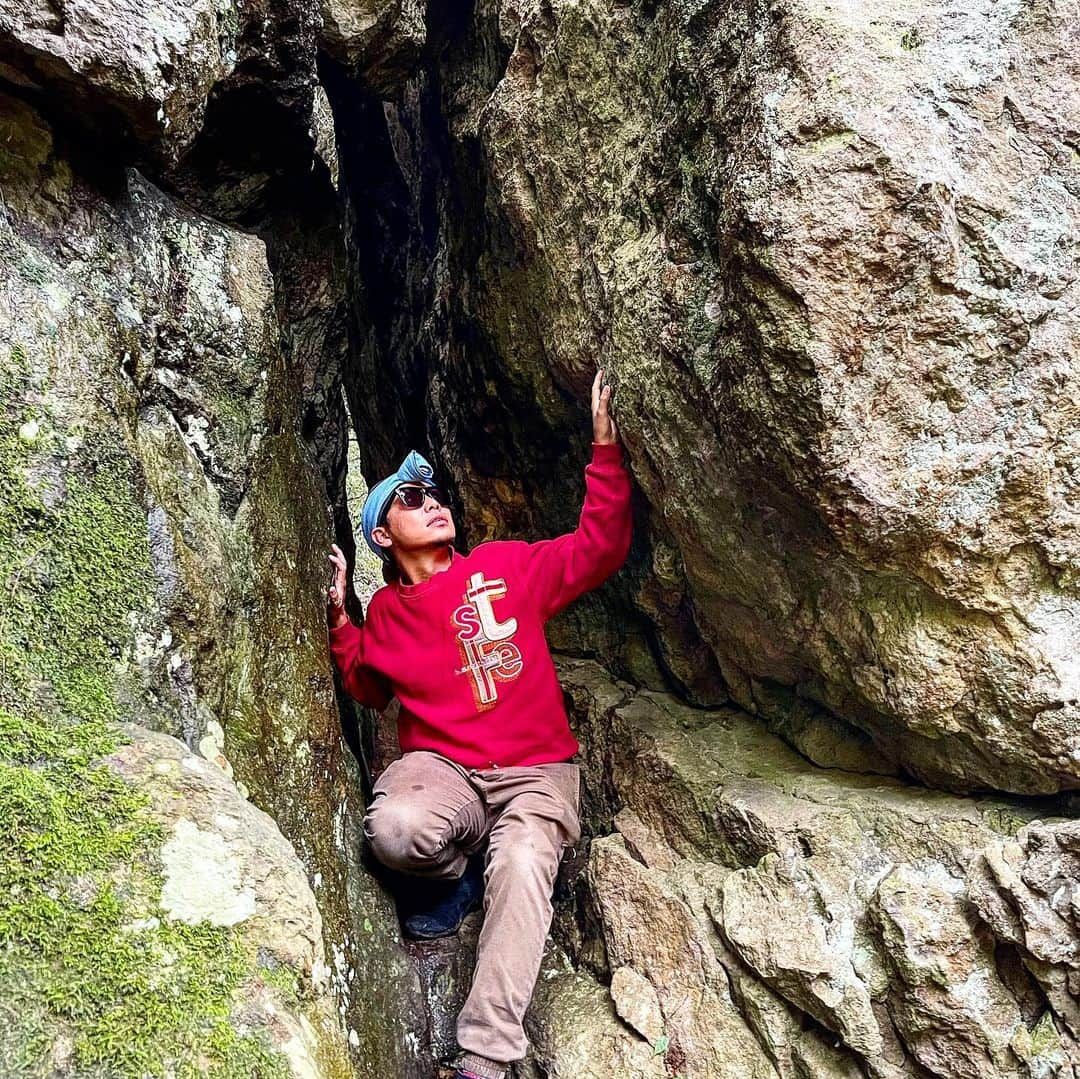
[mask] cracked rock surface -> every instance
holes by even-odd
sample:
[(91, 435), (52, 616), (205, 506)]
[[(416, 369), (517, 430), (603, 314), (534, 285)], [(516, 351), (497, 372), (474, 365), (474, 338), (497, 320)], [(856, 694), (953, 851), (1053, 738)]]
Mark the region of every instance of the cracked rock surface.
[[(613, 376), (613, 406), (643, 500), (631, 566), (606, 596), (619, 615), (594, 602), (554, 627), (561, 646), (606, 655), (620, 675), (660, 687), (655, 669), (697, 704), (739, 703), (826, 766), (857, 741), (870, 742), (882, 767), (948, 789), (1049, 793), (1080, 788), (1077, 412), (1077, 40), (1072, 8), (937, 0), (865, 7), (817, 2), (621, 4), (485, 0), (418, 74), (388, 120), (394, 163), (376, 183), (358, 176), (357, 197), (380, 191), (392, 204), (353, 261), (373, 300), (374, 334), (356, 360), (358, 378), (421, 401), (425, 418), (400, 423), (401, 438), (430, 437), (456, 484), (475, 538), (570, 528), (587, 421), (587, 391), (596, 365)], [(385, 415), (369, 421), (372, 462), (386, 471)], [(365, 130), (342, 96), (336, 104), (343, 133)]]
[(633, 487), (634, 544), (624, 569), (547, 625), (582, 751), (584, 837), (558, 876), (552, 937), (526, 1023), (532, 1046), (515, 1079), (1078, 1079), (1080, 1075), (1080, 606), (1077, 570), (1077, 17), (1068, 4), (941, 0), (864, 5), (807, 0), (356, 2), (153, 5), (0, 1), (0, 816), (0, 1066), (21, 1075), (103, 1079), (152, 1074), (442, 1079), (455, 1052), (454, 1019), (469, 987), (479, 914), (452, 940), (407, 944), (361, 832), (368, 781), (394, 754), (395, 705), (376, 721), (341, 695), (327, 649), (323, 600), (332, 538), (354, 564), (349, 611), (358, 622), (381, 576), (352, 531), (367, 487), (417, 448), (453, 497), (462, 550), (490, 537), (546, 539), (576, 526), (589, 443), (588, 387), (598, 364), (608, 372)]
[[(590, 936), (602, 936), (607, 969), (590, 964), (609, 988), (609, 1007), (624, 1018), (623, 1041), (658, 1047), (670, 1072), (689, 1075), (1066, 1076), (1075, 1064), (1075, 877), (1071, 875), (1075, 822), (1041, 812), (1054, 807), (1005, 796), (970, 798), (919, 789), (893, 779), (816, 767), (738, 709), (692, 710), (671, 697), (612, 681), (596, 663), (566, 660), (560, 669), (585, 749), (586, 810), (594, 838), (572, 891), (587, 895), (592, 916), (558, 923), (564, 944), (581, 961), (591, 960)], [(552, 1075), (571, 1074), (576, 1042), (558, 1010), (558, 993), (576, 997), (586, 991), (554, 967), (545, 995), (557, 1001), (534, 1019), (545, 1066)], [(656, 999), (663, 1033), (634, 1020), (626, 999), (629, 984), (637, 1001)], [(654, 1075), (650, 1056), (628, 1074)]]

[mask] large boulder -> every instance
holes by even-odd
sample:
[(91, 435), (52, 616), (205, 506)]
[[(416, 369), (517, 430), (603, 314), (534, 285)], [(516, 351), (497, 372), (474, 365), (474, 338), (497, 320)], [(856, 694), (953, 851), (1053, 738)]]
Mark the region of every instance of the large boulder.
[(304, 867), (271, 818), (251, 804), (222, 769), (173, 738), (132, 725), (120, 733), (86, 721), (58, 736), (55, 726), (0, 709), (6, 744), (0, 762), (3, 819), (14, 830), (0, 865), (4, 885), (0, 905), (0, 1053), (7, 1074), (68, 1076), (227, 1072), (318, 1079), (341, 1079), (349, 1073), (347, 1035), (334, 1005), (319, 913)]
[[(212, 95), (245, 87), (252, 110), (260, 96), (311, 109), (318, 16), (305, 4), (225, 4), (201, 0), (148, 5), (124, 0), (84, 0), (58, 5), (22, 0), (4, 0), (0, 7), (1, 76), (55, 108), (67, 107), (79, 125), (115, 143), (133, 145), (147, 160), (161, 165), (174, 164), (191, 148), (203, 129)], [(248, 123), (263, 116), (255, 110)]]
[[(331, 518), (322, 478), (299, 430), (306, 370), (334, 329), (314, 292), (303, 306), (289, 302), (288, 291), (303, 276), (295, 265), (278, 296), (264, 240), (212, 221), (173, 200), (134, 169), (87, 160), (24, 101), (4, 97), (0, 166), (5, 198), (0, 220), (0, 321), (4, 328), (0, 358), (0, 575), (7, 596), (0, 620), (0, 707), (4, 717), (5, 826), (56, 857), (41, 861), (46, 877), (3, 892), (7, 914), (0, 933), (16, 950), (0, 984), (5, 1017), (33, 999), (30, 1018), (53, 999), (36, 979), (48, 940), (30, 884), (55, 890), (56, 917), (70, 920), (93, 893), (67, 878), (136, 858), (125, 791), (99, 772), (69, 760), (112, 743), (117, 723), (128, 722), (176, 738), (236, 780), (239, 793), (272, 817), (298, 856), (319, 906), (329, 988), (355, 1067), (422, 1076), (430, 1069), (425, 1046), (407, 1036), (424, 1016), (419, 981), (402, 945), (392, 904), (362, 865), (361, 780), (345, 748), (326, 639), (323, 591)], [(78, 955), (102, 977), (84, 1017), (99, 1028), (76, 1054), (104, 1053), (102, 1066), (122, 1075), (116, 1029), (144, 1022), (143, 1012), (122, 1012), (121, 986), (110, 975), (116, 937), (89, 927)], [(149, 917), (118, 884), (115, 907), (89, 912), (115, 926)], [(164, 1056), (184, 1051), (176, 1023), (148, 1027)], [(19, 1059), (35, 1060), (46, 1050), (31, 1024), (18, 1026)], [(169, 849), (179, 857), (203, 841), (184, 824)], [(95, 830), (88, 840), (65, 829), (71, 815)], [(116, 812), (95, 802), (99, 785), (115, 796)], [(101, 843), (114, 821), (118, 835), (88, 855), (72, 849)], [(246, 890), (238, 885), (235, 911), (247, 910)], [(286, 329), (296, 332), (288, 355), (281, 348)], [(185, 1002), (194, 1019), (209, 1013)]]
[(323, 0), (320, 45), (333, 57), (345, 66), (363, 89), (383, 97), (400, 95), (408, 79), (414, 72), (427, 39), (426, 4), (418, 0)]
[[(320, 915), (305, 868), (273, 820), (241, 795), (222, 768), (170, 737), (129, 725), (124, 732), (131, 739), (104, 760), (148, 799), (150, 813), (161, 826), (162, 843), (152, 864), (160, 865), (161, 889), (143, 924), (133, 909), (129, 913), (150, 937), (158, 917), (185, 925), (231, 927), (240, 955), (245, 953), (255, 975), (240, 983), (241, 996), (232, 1006), (231, 1020), (241, 1031), (265, 1031), (266, 1041), (285, 1057), (293, 1074), (337, 1079), (350, 1073), (346, 1032), (333, 1004)], [(138, 942), (152, 954), (157, 950), (151, 939)]]
[[(556, 929), (575, 959), (587, 961), (610, 985), (611, 1003), (634, 1036), (661, 1050), (671, 1068), (689, 1076), (735, 1074), (899, 1077), (903, 1076), (984, 1077), (1067, 1075), (1080, 1050), (1075, 1035), (1077, 932), (1071, 874), (1074, 823), (1053, 815), (1053, 801), (961, 797), (910, 787), (895, 779), (814, 766), (743, 712), (687, 708), (672, 697), (614, 682), (593, 662), (564, 660), (559, 666), (585, 750), (586, 818), (593, 835), (577, 908), (593, 920), (559, 918)], [(574, 1060), (576, 1037), (538, 1019), (548, 1059)], [(589, 934), (601, 935), (605, 968), (599, 968)], [(609, 1025), (601, 1010), (590, 1023)]]
[[(601, 658), (630, 684), (586, 662), (563, 666), (585, 754), (589, 845), (569, 858), (557, 894), (556, 937), (530, 1010), (528, 1076), (1065, 1077), (1079, 1054), (1075, 836), (1065, 800), (947, 795), (910, 783), (1048, 794), (1080, 786), (1072, 439), (1075, 318), (1066, 248), (1075, 217), (1072, 101), (1062, 88), (1072, 26), (1058, 9), (957, 3), (851, 10), (805, 0), (621, 5), (488, 1), (431, 15), (412, 1), (286, 3), (268, 7), (0, 6), (1, 76), (18, 94), (0, 99), (0, 582), (0, 820), (14, 841), (0, 860), (0, 1054), (18, 1069), (107, 1074), (230, 1069), (237, 1073), (430, 1075), (453, 1050), (453, 1020), (469, 979), (472, 934), (436, 946), (404, 946), (390, 899), (363, 863), (362, 778), (344, 746), (322, 610), (331, 535), (347, 549), (363, 486), (345, 467), (381, 476), (413, 445), (438, 461), (461, 502), (463, 538), (552, 535), (575, 526), (588, 447), (587, 389), (596, 363), (608, 368), (635, 486), (635, 546), (625, 572), (550, 624), (552, 644)], [(355, 750), (374, 742), (368, 716), (346, 731)], [(377, 581), (369, 564), (355, 576), (365, 596)]]
[[(428, 428), (455, 480), (474, 534), (551, 534), (570, 526), (587, 431), (587, 392), (595, 366), (607, 367), (635, 481), (648, 500), (626, 580), (608, 593), (652, 622), (655, 659), (674, 686), (699, 703), (723, 702), (714, 663), (731, 698), (820, 759), (854, 732), (873, 741), (890, 766), (933, 786), (1040, 793), (1080, 787), (1080, 600), (1075, 457), (1077, 323), (1072, 252), (1077, 226), (1075, 21), (1064, 7), (936, 1), (858, 9), (806, 0), (615, 5), (586, 0), (545, 5), (485, 2), (388, 120), (394, 162), (359, 180), (358, 196), (379, 190), (395, 211), (381, 220), (383, 253), (358, 252), (357, 267), (379, 299), (364, 373), (429, 408)], [(647, 661), (622, 636), (579, 620), (559, 643), (612, 656), (637, 681), (650, 682)]]

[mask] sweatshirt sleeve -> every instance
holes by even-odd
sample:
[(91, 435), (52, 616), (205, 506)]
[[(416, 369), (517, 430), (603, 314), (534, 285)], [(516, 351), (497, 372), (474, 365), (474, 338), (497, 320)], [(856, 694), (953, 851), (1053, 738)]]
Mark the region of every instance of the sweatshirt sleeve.
[(364, 663), (365, 630), (348, 619), (338, 627), (329, 629), (330, 650), (335, 663), (341, 674), (344, 687), (362, 705), (382, 710), (390, 703), (393, 693), (386, 679)]
[(553, 539), (527, 544), (523, 553), (523, 569), (527, 585), (539, 606), (542, 620), (548, 620), (584, 593), (597, 587), (623, 565), (628, 554), (631, 538), (630, 477), (622, 462), (622, 448), (619, 443), (603, 444), (593, 442), (592, 459), (585, 469), (585, 498), (576, 530)]

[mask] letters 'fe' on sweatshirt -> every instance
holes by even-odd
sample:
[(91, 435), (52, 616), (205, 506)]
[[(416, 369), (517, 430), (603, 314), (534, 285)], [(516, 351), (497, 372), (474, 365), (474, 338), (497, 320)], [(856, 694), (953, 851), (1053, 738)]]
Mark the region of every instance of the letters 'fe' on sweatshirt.
[(534, 543), (516, 540), (483, 542), (465, 556), (450, 548), (451, 566), (425, 581), (412, 585), (395, 582), (374, 592), (362, 629), (349, 620), (330, 632), (331, 651), (349, 693), (363, 704), (383, 709), (395, 694), (401, 703), (398, 728), (401, 750), (431, 749), (467, 767), (482, 768), (549, 763), (569, 758), (580, 748), (569, 727), (562, 694), (544, 634), (543, 624), (580, 595), (598, 586), (625, 562), (631, 538), (630, 483), (619, 444), (592, 444), (592, 461), (585, 467), (586, 495), (576, 531)]

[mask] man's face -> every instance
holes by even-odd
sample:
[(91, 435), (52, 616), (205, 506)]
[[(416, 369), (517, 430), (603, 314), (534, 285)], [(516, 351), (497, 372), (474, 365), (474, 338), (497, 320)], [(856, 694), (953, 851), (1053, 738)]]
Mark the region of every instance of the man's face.
[[(415, 509), (407, 508), (395, 494), (382, 525), (372, 530), (372, 537), (381, 547), (392, 543), (392, 548), (399, 551), (416, 552), (445, 545), (454, 541), (457, 535), (450, 510), (430, 494), (425, 497), (421, 506)], [(398, 486), (430, 489), (430, 485), (418, 483), (409, 483)]]

